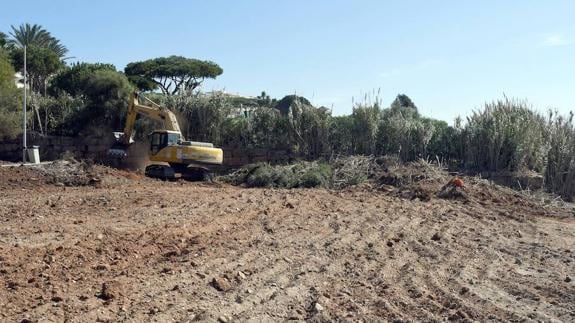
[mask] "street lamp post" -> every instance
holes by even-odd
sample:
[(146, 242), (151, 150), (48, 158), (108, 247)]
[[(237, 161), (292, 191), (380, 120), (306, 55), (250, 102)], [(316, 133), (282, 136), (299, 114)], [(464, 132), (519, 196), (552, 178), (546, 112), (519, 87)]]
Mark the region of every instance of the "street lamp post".
[(26, 135), (27, 129), (27, 118), (26, 114), (27, 106), (27, 92), (26, 94), (27, 88), (26, 90), (27, 82), (27, 70), (26, 63), (27, 59), (26, 54), (26, 46), (24, 46), (24, 84), (23, 113), (23, 149), (22, 162), (24, 163), (26, 162), (27, 144), (27, 133)]

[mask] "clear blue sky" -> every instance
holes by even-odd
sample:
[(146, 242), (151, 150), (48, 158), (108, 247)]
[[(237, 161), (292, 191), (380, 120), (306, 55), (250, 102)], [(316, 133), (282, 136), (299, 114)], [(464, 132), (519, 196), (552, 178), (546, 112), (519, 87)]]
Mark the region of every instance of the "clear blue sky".
[(27, 1), (5, 1), (0, 12), (0, 30), (8, 32), (10, 26), (26, 22), (41, 24), (68, 47), (72, 56), (81, 61), (114, 63), (121, 71), (128, 62), (173, 54), (216, 61), (224, 70), (222, 77), (205, 83), (204, 90), (219, 89), (254, 96), (264, 90), (275, 98), (294, 93), (308, 97), (315, 105), (333, 106), (335, 114), (350, 114), (352, 107), (352, 97), (359, 98), (365, 93), (380, 89), (384, 105), (388, 105), (399, 92), (409, 95), (426, 115), (450, 121), (457, 115), (465, 115), (486, 101), (507, 96), (527, 99), (540, 109), (557, 108), (564, 113), (575, 108), (575, 1), (510, 0), (506, 1), (351, 1), (272, 1), (119, 1)]

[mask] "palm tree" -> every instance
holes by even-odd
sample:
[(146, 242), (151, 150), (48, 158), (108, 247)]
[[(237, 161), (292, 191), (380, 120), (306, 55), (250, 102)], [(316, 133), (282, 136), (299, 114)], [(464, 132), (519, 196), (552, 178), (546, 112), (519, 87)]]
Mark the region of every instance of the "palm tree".
[(0, 48), (2, 48), (6, 45), (7, 41), (7, 37), (8, 38), (6, 34), (2, 32), (0, 32)]
[(42, 26), (35, 24), (33, 25), (27, 24), (22, 24), (17, 28), (11, 25), (12, 31), (9, 35), (13, 38), (7, 42), (11, 45), (20, 47), (29, 46), (35, 46), (43, 48), (47, 48), (53, 51), (61, 58), (68, 52), (67, 48), (63, 45), (47, 31)]

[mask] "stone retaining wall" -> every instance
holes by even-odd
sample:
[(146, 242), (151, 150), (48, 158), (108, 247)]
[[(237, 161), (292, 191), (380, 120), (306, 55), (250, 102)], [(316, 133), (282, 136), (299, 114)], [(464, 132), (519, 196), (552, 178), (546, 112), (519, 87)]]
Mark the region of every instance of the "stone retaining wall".
[[(40, 156), (41, 160), (53, 160), (61, 158), (66, 153), (71, 153), (77, 159), (91, 159), (97, 162), (108, 163), (107, 151), (114, 141), (113, 136), (102, 138), (92, 138), (52, 136), (43, 136), (36, 133), (28, 133), (27, 144), (29, 146), (35, 145), (40, 146)], [(221, 147), (224, 151), (224, 167), (239, 167), (250, 163), (259, 162), (282, 163), (291, 161), (299, 157), (288, 150), (272, 150), (258, 149), (246, 150), (233, 147)], [(0, 142), (0, 160), (17, 162), (22, 160), (22, 137), (16, 139)], [(135, 160), (147, 157), (147, 147), (143, 149), (138, 149), (131, 158)], [(138, 146), (147, 145), (141, 142)], [(140, 162), (137, 167), (142, 167)]]

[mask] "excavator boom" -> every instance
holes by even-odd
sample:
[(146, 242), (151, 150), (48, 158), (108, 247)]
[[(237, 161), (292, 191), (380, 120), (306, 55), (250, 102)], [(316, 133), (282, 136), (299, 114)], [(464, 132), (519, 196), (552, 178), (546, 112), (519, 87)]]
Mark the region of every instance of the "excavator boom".
[[(128, 148), (133, 142), (133, 132), (137, 116), (142, 115), (150, 119), (158, 121), (162, 123), (164, 129), (171, 131), (177, 132), (181, 134), (180, 128), (176, 117), (174, 113), (168, 109), (159, 105), (152, 101), (142, 96), (146, 100), (151, 103), (151, 106), (142, 105), (139, 101), (139, 97), (138, 93), (132, 93), (130, 97), (124, 132), (114, 132), (116, 143), (109, 149), (108, 154), (113, 157), (124, 157), (128, 154), (126, 152)], [(185, 139), (181, 138), (182, 142)]]

